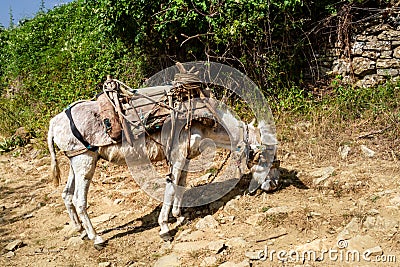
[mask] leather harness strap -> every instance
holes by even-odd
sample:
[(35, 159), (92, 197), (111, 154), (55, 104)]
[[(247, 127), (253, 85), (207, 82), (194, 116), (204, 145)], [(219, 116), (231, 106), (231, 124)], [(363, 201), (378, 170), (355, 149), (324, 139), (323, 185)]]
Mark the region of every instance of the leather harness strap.
[(70, 122), (70, 127), (73, 134), (85, 147), (88, 150), (95, 152), (99, 149), (97, 148), (99, 147), (90, 145), (84, 138), (78, 129), (77, 129), (71, 114), (72, 105), (65, 110), (65, 112)]

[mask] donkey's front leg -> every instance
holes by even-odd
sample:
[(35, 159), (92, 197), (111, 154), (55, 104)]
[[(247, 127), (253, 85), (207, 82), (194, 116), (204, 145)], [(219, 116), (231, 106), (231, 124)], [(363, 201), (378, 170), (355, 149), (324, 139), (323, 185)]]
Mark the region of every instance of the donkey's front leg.
[(177, 219), (176, 226), (178, 226), (182, 224), (185, 219), (185, 217), (181, 215), (181, 210), (182, 206), (183, 196), (185, 192), (186, 181), (187, 173), (186, 171), (182, 171), (180, 177), (178, 184), (177, 182), (178, 185), (175, 190), (174, 200), (172, 210), (172, 215)]
[(171, 240), (170, 230), (168, 224), (168, 218), (172, 203), (175, 192), (175, 186), (173, 183), (172, 179), (168, 177), (162, 206), (161, 211), (159, 215), (158, 222), (160, 226), (160, 230), (159, 234), (161, 238), (165, 241), (167, 241)]
[(181, 147), (180, 153), (185, 157), (181, 157), (180, 165), (182, 170), (179, 180), (176, 184), (179, 185), (176, 189), (172, 211), (172, 215), (177, 219), (176, 225), (178, 226), (184, 222), (185, 217), (181, 215), (181, 211), (183, 199), (183, 196), (185, 192), (187, 174), (189, 165), (190, 159), (195, 157), (200, 154), (200, 147), (202, 139), (202, 136), (199, 131), (196, 131), (196, 129), (192, 129), (194, 133), (191, 134), (189, 146), (190, 150), (188, 152), (188, 147), (185, 141)]
[(168, 219), (172, 204), (173, 205), (177, 192), (179, 196), (180, 190), (178, 186), (181, 175), (183, 163), (178, 162), (173, 165), (171, 172), (170, 177), (167, 178), (167, 182), (165, 191), (164, 196), (162, 208), (158, 220), (161, 229), (159, 233), (163, 240), (167, 241), (171, 240), (170, 230), (168, 224)]

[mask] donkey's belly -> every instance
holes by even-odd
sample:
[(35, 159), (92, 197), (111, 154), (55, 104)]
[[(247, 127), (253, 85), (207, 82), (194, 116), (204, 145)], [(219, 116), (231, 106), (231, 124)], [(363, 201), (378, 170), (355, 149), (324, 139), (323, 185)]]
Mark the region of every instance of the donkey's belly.
[(120, 144), (115, 144), (117, 145), (111, 145), (99, 148), (98, 152), (101, 158), (108, 161), (118, 165), (126, 165), (125, 155), (122, 149)]
[[(146, 146), (146, 150), (142, 151), (143, 148), (132, 147), (128, 147), (124, 148), (119, 144), (100, 147), (98, 152), (100, 157), (103, 159), (118, 165), (126, 165), (126, 155), (130, 156), (139, 154), (141, 155), (145, 153), (147, 158), (152, 162), (160, 161), (165, 159), (165, 155), (163, 149), (157, 144), (153, 142), (147, 142)], [(140, 149), (140, 152), (136, 151)]]

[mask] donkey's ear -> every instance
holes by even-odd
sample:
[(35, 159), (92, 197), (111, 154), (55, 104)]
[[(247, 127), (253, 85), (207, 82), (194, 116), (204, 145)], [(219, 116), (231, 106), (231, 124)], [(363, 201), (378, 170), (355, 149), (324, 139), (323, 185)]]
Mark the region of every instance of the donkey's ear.
[(261, 143), (264, 145), (271, 145), (276, 146), (278, 143), (276, 136), (276, 130), (275, 125), (271, 124), (267, 124), (263, 121), (260, 121), (258, 124), (258, 128), (260, 132), (261, 138)]

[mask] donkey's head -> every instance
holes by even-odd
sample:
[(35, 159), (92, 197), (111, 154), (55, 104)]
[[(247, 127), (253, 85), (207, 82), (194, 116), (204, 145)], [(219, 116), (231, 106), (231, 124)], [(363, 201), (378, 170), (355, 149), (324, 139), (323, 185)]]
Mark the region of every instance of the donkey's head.
[[(269, 191), (276, 189), (278, 185), (279, 172), (278, 167), (278, 161), (274, 162), (277, 146), (277, 142), (275, 134), (275, 127), (273, 123), (267, 123), (261, 120), (256, 127), (254, 123), (246, 124), (232, 114), (230, 110), (223, 106), (219, 106), (216, 110), (219, 119), (218, 121), (221, 126), (222, 131), (217, 131), (217, 128), (213, 129), (213, 140), (217, 140), (221, 144), (225, 144), (226, 147), (231, 148), (232, 137), (237, 146), (235, 153), (239, 167), (238, 177), (241, 176), (241, 170), (245, 169), (247, 159), (247, 166), (250, 170), (252, 174), (252, 179), (249, 188), (251, 193), (257, 190), (261, 186), (262, 190)], [(224, 132), (229, 134), (223, 134), (219, 135), (215, 134)]]
[(252, 174), (252, 179), (249, 188), (250, 193), (254, 192), (261, 186), (262, 189), (266, 191), (271, 191), (277, 188), (279, 176), (279, 165), (278, 161), (275, 161), (276, 155), (277, 141), (275, 135), (275, 130), (273, 125), (267, 125), (264, 121), (260, 121), (256, 127), (253, 122), (248, 125), (248, 136), (249, 156), (248, 167)]

